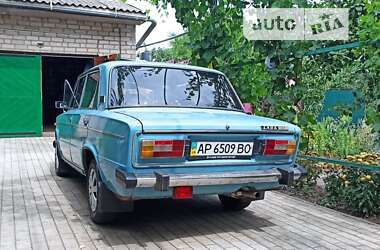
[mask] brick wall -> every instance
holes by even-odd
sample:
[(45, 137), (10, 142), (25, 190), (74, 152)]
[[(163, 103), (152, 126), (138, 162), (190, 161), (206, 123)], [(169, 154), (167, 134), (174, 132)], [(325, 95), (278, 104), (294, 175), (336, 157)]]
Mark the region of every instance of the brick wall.
[(105, 55), (119, 53), (119, 28), (121, 33), (121, 38), (122, 58), (129, 59), (135, 58), (135, 24), (118, 23), (113, 19), (96, 18), (92, 17), (86, 20), (81, 17), (77, 19), (72, 15), (55, 14), (49, 17), (43, 16), (36, 16), (0, 14), (0, 51), (11, 51), (26, 52), (45, 53), (64, 54), (87, 55)]

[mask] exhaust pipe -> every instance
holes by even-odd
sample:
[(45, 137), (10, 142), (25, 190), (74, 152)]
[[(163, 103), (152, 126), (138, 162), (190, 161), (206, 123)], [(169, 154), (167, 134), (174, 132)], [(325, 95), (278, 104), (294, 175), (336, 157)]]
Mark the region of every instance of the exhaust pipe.
[(252, 200), (262, 200), (264, 199), (265, 191), (257, 191), (251, 188), (247, 187), (244, 187), (240, 189), (239, 190), (232, 193), (231, 192), (231, 197), (236, 198), (246, 198)]

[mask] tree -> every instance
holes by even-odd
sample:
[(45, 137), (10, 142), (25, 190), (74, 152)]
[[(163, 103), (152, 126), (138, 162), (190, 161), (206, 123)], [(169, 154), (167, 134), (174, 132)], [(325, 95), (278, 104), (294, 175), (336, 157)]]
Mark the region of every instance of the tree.
[(183, 61), (189, 61), (191, 58), (192, 52), (188, 46), (186, 45), (189, 43), (189, 39), (187, 36), (183, 36), (177, 38), (171, 42), (171, 47), (169, 48), (163, 48), (153, 49), (152, 54), (153, 52), (153, 59), (154, 61), (163, 62), (174, 61), (178, 62)]
[[(332, 87), (342, 87), (351, 85), (355, 88), (368, 89), (368, 97), (377, 96), (373, 86), (378, 80), (375, 75), (380, 71), (375, 67), (369, 71), (363, 67), (363, 62), (370, 62), (373, 57), (369, 52), (379, 55), (377, 51), (365, 47), (310, 57), (304, 57), (306, 51), (322, 47), (327, 47), (343, 43), (339, 41), (315, 41), (311, 42), (297, 41), (249, 41), (243, 36), (242, 25), (243, 15), (242, 10), (245, 6), (245, 2), (240, 0), (151, 0), (160, 8), (165, 9), (169, 3), (175, 8), (177, 20), (187, 29), (189, 40), (182, 44), (191, 49), (191, 63), (198, 65), (218, 69), (226, 73), (244, 102), (250, 102), (256, 105), (258, 112), (274, 117), (285, 119), (298, 124), (302, 126), (314, 121), (318, 114), (323, 98), (325, 90)], [(299, 0), (263, 0), (256, 3), (256, 7), (260, 6), (277, 7), (350, 7), (350, 41), (355, 41), (361, 38), (376, 35), (375, 39), (379, 34), (377, 24), (373, 30), (373, 24), (378, 23), (378, 3), (370, 2), (363, 0), (335, 0), (314, 2)], [(263, 63), (267, 57), (274, 58), (280, 63), (276, 68), (269, 71)], [(375, 58), (373, 65), (380, 61)], [(360, 86), (361, 82), (366, 87)]]

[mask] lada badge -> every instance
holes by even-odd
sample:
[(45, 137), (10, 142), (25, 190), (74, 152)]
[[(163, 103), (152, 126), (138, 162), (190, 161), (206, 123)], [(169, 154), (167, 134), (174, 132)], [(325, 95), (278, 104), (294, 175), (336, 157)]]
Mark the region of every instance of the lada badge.
[(287, 131), (290, 129), (286, 126), (261, 126), (261, 129), (265, 131)]

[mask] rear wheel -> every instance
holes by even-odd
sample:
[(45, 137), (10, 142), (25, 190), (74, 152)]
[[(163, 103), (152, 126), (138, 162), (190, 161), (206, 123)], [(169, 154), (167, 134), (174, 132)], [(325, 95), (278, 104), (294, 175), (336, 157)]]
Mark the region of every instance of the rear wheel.
[(105, 187), (101, 182), (96, 168), (96, 164), (94, 160), (92, 160), (89, 165), (89, 168), (87, 174), (87, 179), (88, 201), (91, 220), (97, 224), (105, 224), (113, 221), (115, 217), (115, 213), (108, 213), (101, 211), (101, 203), (104, 202), (104, 197), (101, 195), (105, 193), (103, 190)]
[(225, 210), (234, 211), (240, 211), (244, 209), (249, 206), (252, 200), (243, 198), (236, 198), (224, 195), (219, 195), (219, 199), (222, 205)]
[(57, 144), (55, 148), (55, 171), (56, 175), (60, 177), (66, 177), (70, 169), (68, 168), (70, 168), (67, 163), (63, 160), (59, 149)]

